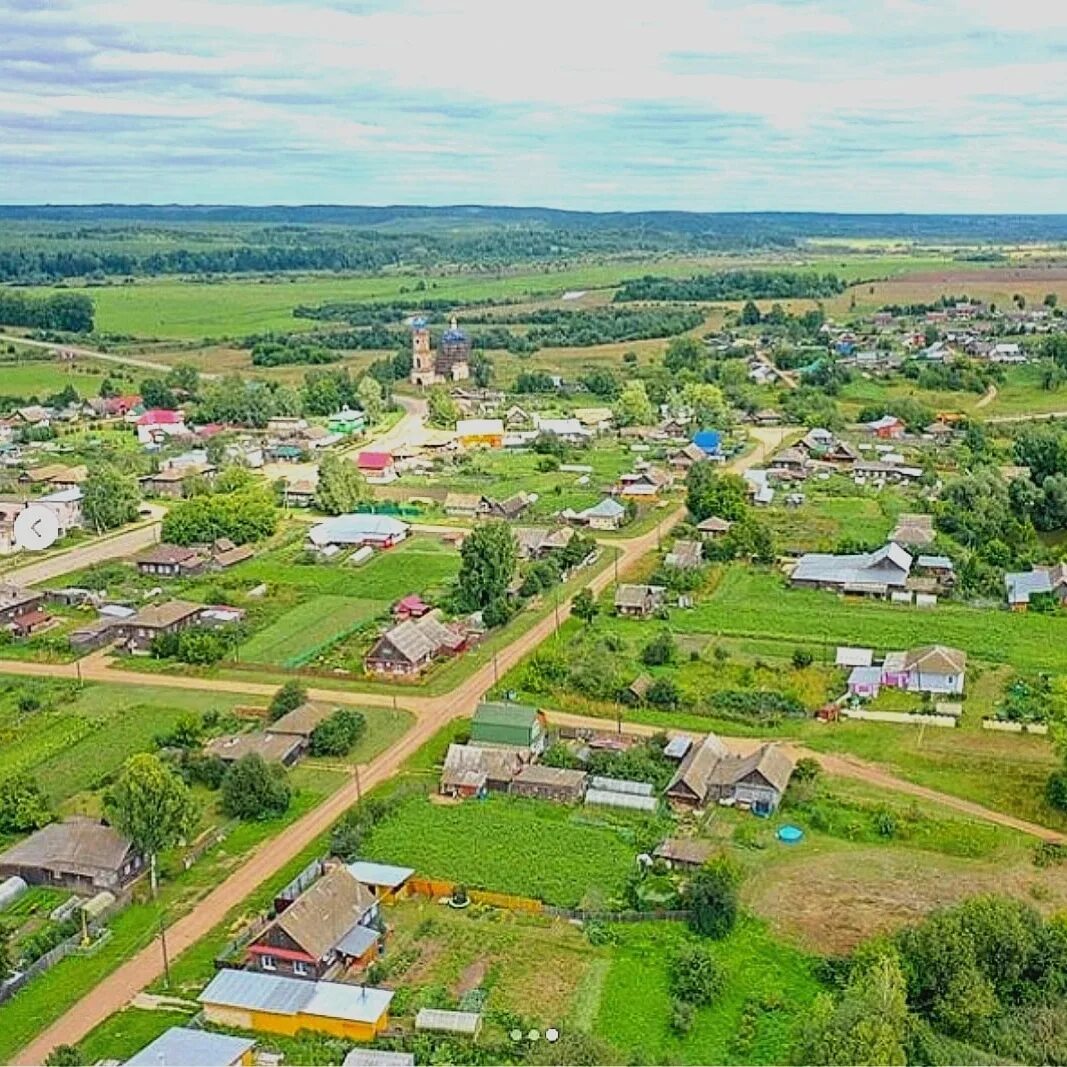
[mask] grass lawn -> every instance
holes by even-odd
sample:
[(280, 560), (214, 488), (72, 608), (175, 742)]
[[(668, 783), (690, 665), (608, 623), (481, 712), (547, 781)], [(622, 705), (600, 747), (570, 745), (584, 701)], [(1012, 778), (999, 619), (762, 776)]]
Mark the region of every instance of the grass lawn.
[(123, 1063), (166, 1031), (173, 1027), (188, 1026), (192, 1014), (175, 1011), (153, 1010), (129, 1008), (114, 1016), (90, 1032), (78, 1045), (85, 1063), (97, 1063), (107, 1059)]
[(970, 655), (992, 663), (1006, 663), (1023, 670), (1067, 671), (1067, 615), (1046, 615), (977, 608), (943, 601), (930, 612), (874, 600), (843, 599), (830, 592), (788, 589), (781, 577), (768, 571), (739, 566), (727, 567), (711, 595), (693, 609), (671, 611), (671, 626), (678, 631), (743, 636), (772, 637), (804, 644), (822, 644), (829, 649), (838, 644), (857, 644), (883, 651), (939, 643), (962, 649)]
[(620, 893), (638, 852), (656, 840), (657, 820), (600, 814), (593, 815), (546, 802), (498, 797), (466, 804), (440, 804), (421, 797), (410, 799), (368, 835), (365, 851), (368, 858), (410, 866), (426, 876), (465, 883), (475, 887), (534, 897), (559, 906), (576, 906), (583, 901), (605, 904)]
[(648, 923), (614, 928), (617, 940), (604, 980), (593, 1031), (624, 1052), (629, 1062), (690, 1064), (727, 1063), (787, 1064), (796, 1027), (804, 1019), (820, 986), (813, 973), (813, 958), (774, 939), (764, 924), (754, 919), (743, 919), (728, 938), (711, 947), (725, 974), (725, 990), (714, 1004), (698, 1009), (692, 1030), (682, 1038), (670, 1031), (669, 967), (672, 956), (690, 935), (682, 925), (673, 923)]
[(28, 360), (13, 362), (0, 362), (0, 395), (24, 398), (35, 396), (42, 400), (47, 396), (61, 391), (71, 384), (83, 399), (98, 395), (100, 386), (105, 376), (99, 364), (93, 364), (90, 370), (85, 365), (72, 367), (47, 360)]
[(239, 647), (240, 656), (244, 661), (290, 667), (301, 667), (324, 646), (356, 629), (388, 610), (389, 602), (323, 594), (290, 609)]

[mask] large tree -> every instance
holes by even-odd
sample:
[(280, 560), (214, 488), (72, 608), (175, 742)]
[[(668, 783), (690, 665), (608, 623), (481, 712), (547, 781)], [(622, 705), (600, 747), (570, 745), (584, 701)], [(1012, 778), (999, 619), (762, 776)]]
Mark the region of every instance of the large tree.
[(654, 411), (643, 380), (632, 380), (623, 388), (613, 408), (613, 413), (616, 424), (621, 427), (636, 426), (650, 426), (654, 421)]
[(291, 789), (283, 768), (277, 764), (269, 765), (256, 753), (249, 753), (231, 765), (224, 776), (221, 788), (221, 803), (224, 813), (229, 816), (246, 820), (261, 820), (279, 816), (287, 810), (291, 797)]
[(86, 523), (98, 533), (114, 529), (134, 520), (137, 516), (140, 497), (136, 481), (110, 464), (102, 463), (91, 468), (83, 489), (82, 510)]
[(722, 856), (711, 860), (694, 875), (685, 888), (683, 895), (684, 906), (690, 910), (690, 925), (694, 932), (715, 939), (722, 939), (730, 933), (736, 921), (739, 906), (738, 901), (739, 871), (726, 857)]
[(141, 753), (127, 760), (114, 784), (105, 796), (104, 810), (112, 824), (130, 839), (133, 844), (149, 861), (152, 895), (157, 892), (157, 859), (159, 852), (176, 844), (195, 825), (196, 805), (184, 781), (153, 754)]
[(702, 427), (723, 428), (729, 421), (728, 409), (721, 389), (716, 385), (708, 383), (689, 383), (682, 389), (682, 401), (686, 407), (690, 409), (697, 424)]
[(0, 832), (7, 834), (25, 833), (39, 828), (50, 822), (52, 817), (48, 801), (43, 791), (35, 780), (26, 774), (15, 774), (0, 781)]
[(693, 465), (688, 472), (686, 480), (688, 510), (695, 521), (700, 522), (713, 516), (732, 521), (740, 520), (746, 514), (748, 491), (744, 478), (732, 473), (720, 473), (711, 462), (701, 462)]
[(356, 391), (359, 403), (365, 414), (367, 423), (372, 425), (378, 422), (382, 415), (384, 406), (382, 386), (377, 380), (369, 375), (365, 375), (360, 381)]
[(433, 426), (445, 428), (452, 428), (461, 416), (461, 412), (455, 400), (444, 386), (434, 386), (429, 392), (427, 397), (428, 405), (427, 421)]
[(345, 514), (354, 510), (357, 505), (369, 496), (365, 481), (354, 464), (348, 459), (335, 453), (326, 453), (319, 465), (315, 502), (320, 509), (331, 515)]
[(254, 486), (234, 493), (201, 495), (179, 503), (170, 509), (162, 524), (162, 537), (166, 542), (183, 545), (209, 542), (225, 536), (240, 545), (264, 539), (274, 533), (278, 518), (278, 509), (272, 492), (265, 486)]
[(491, 603), (504, 597), (515, 574), (517, 563), (517, 547), (511, 528), (504, 522), (493, 522), (476, 527), (464, 541), (461, 551), (461, 565), (458, 577), (458, 600), (464, 610), (473, 611), (484, 609)]

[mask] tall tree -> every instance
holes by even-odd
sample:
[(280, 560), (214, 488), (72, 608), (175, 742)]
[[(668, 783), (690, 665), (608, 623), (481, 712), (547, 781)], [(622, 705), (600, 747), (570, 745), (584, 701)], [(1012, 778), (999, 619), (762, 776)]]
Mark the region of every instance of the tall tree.
[(136, 481), (110, 464), (102, 463), (90, 469), (83, 490), (82, 510), (84, 518), (88, 525), (98, 533), (114, 529), (136, 519), (140, 498)]
[(227, 770), (221, 786), (221, 802), (224, 813), (232, 817), (248, 820), (261, 820), (281, 815), (287, 810), (291, 797), (291, 789), (284, 771), (279, 765), (268, 765), (258, 753), (249, 753), (238, 760)]
[(506, 522), (494, 522), (477, 526), (465, 540), (461, 550), (461, 565), (458, 577), (458, 598), (464, 610), (472, 611), (484, 609), (491, 603), (504, 597), (516, 571), (517, 561), (517, 546), (511, 529)]
[(632, 380), (623, 388), (613, 408), (615, 422), (619, 427), (638, 426), (650, 426), (654, 420), (654, 411), (643, 380)]
[(176, 844), (195, 825), (196, 805), (184, 781), (152, 754), (142, 753), (127, 759), (114, 784), (105, 796), (104, 810), (112, 824), (130, 839), (134, 846), (149, 860), (152, 895), (157, 891), (157, 860), (159, 852)]
[(688, 472), (686, 480), (688, 510), (695, 521), (700, 522), (713, 516), (735, 522), (744, 517), (747, 511), (747, 486), (743, 478), (733, 473), (719, 473), (711, 462), (701, 462), (693, 465)]
[(376, 424), (381, 418), (383, 411), (383, 391), (380, 383), (374, 378), (366, 374), (359, 383), (356, 392), (359, 403), (366, 416), (367, 423), (371, 425)]
[(428, 407), (428, 422), (433, 426), (445, 428), (451, 428), (461, 416), (461, 412), (455, 400), (444, 386), (433, 386), (427, 395)]
[(329, 451), (323, 458), (319, 466), (315, 499), (317, 506), (328, 514), (337, 515), (349, 513), (361, 502), (369, 497), (366, 484), (356, 466), (349, 459)]

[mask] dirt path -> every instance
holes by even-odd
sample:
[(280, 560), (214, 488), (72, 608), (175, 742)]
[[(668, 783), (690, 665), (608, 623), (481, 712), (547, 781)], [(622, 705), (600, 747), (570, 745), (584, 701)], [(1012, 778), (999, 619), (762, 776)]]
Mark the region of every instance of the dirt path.
[[(68, 344), (41, 341), (0, 332), (0, 339), (14, 341), (20, 344), (60, 353), (67, 352), (84, 357), (111, 363), (129, 366), (154, 372), (164, 374), (173, 369), (172, 365), (140, 359), (135, 357), (112, 354)], [(201, 377), (211, 378), (217, 376), (208, 374)]]
[(983, 409), (988, 406), (994, 401), (998, 394), (997, 386), (991, 382), (982, 397), (975, 403), (975, 410)]
[[(128, 556), (137, 553), (158, 541), (163, 508), (152, 505), (153, 516), (151, 520), (124, 532), (104, 537), (66, 551), (4, 571), (1, 576), (3, 581), (25, 585), (38, 584), (97, 563)], [(21, 558), (32, 560), (34, 555), (28, 553)]]
[[(360, 770), (358, 782), (354, 777), (313, 810), (253, 851), (244, 863), (167, 930), (168, 947), (172, 958), (205, 936), (257, 888), (329, 828), (358, 798), (360, 790), (367, 790), (395, 775), (403, 761), (453, 718), (468, 716), (492, 684), (498, 671), (502, 675), (555, 631), (555, 614), (549, 613), (449, 694), (437, 697), (399, 697), (400, 705), (416, 713), (417, 723), (393, 746)], [(94, 1027), (119, 1010), (162, 973), (162, 956), (157, 943), (138, 952), (18, 1053), (16, 1064), (40, 1064), (56, 1044), (76, 1044)], [(277, 687), (260, 683), (141, 674), (107, 669), (102, 658), (89, 657), (80, 670), (82, 679), (132, 685), (159, 685), (196, 689), (207, 688), (256, 696), (269, 696)], [(620, 577), (656, 546), (660, 537), (684, 517), (683, 505), (668, 512), (656, 527), (641, 536), (613, 543), (620, 552), (617, 568), (611, 566), (593, 577), (588, 585), (599, 594), (613, 582), (616, 570)], [(737, 474), (756, 464), (796, 428), (753, 430), (759, 447), (728, 465)], [(311, 690), (316, 699), (392, 706), (393, 696), (338, 690)], [(4, 664), (0, 669), (7, 673), (75, 677), (78, 665)], [(560, 622), (570, 616), (570, 603), (559, 605)]]

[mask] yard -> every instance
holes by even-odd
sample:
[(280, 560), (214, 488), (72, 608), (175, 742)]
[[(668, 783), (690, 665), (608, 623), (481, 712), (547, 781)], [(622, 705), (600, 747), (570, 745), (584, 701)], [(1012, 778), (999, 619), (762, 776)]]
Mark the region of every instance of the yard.
[(620, 814), (590, 813), (544, 802), (496, 797), (465, 804), (439, 803), (420, 797), (408, 799), (369, 835), (364, 851), (369, 859), (412, 866), (422, 875), (542, 900), (558, 906), (605, 905), (620, 895), (637, 853), (655, 842), (663, 827), (659, 820)]

